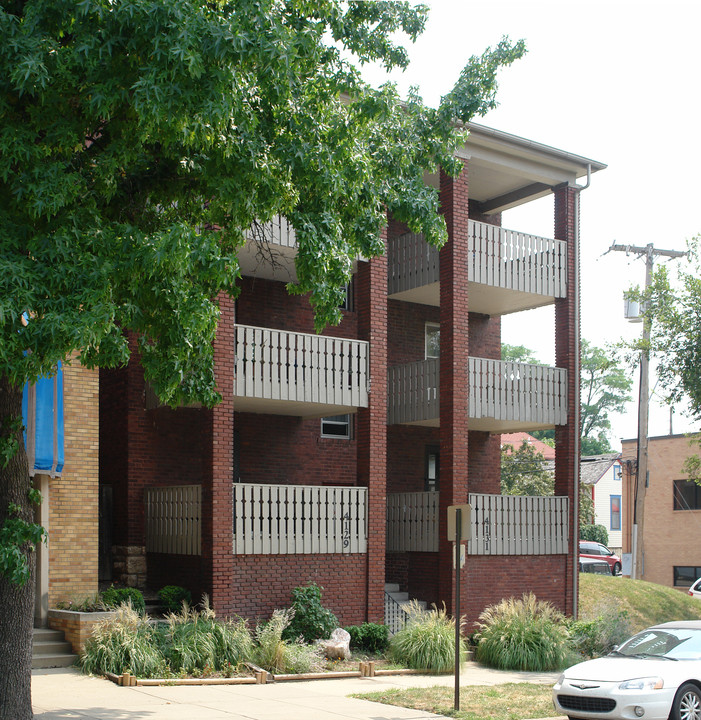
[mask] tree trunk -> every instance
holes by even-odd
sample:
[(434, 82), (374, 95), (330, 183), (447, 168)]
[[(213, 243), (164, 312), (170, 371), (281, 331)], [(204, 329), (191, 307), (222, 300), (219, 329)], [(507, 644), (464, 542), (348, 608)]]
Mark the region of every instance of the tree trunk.
[[(29, 557), (31, 572), (30, 579), (21, 587), (0, 576), (0, 670), (0, 720), (31, 720), (33, 716), (31, 700), (31, 679), (32, 637), (35, 587), (34, 582), (34, 570), (35, 562), (33, 548), (25, 547), (21, 550)], [(21, 508), (21, 518), (27, 522), (34, 522), (34, 507), (28, 497), (30, 481), (27, 457), (21, 429), (15, 433), (20, 447), (4, 468), (0, 459), (0, 527), (3, 526), (8, 515), (8, 506), (12, 502)], [(22, 388), (15, 387), (5, 377), (0, 375), (0, 437), (5, 436), (9, 421), (22, 415)]]

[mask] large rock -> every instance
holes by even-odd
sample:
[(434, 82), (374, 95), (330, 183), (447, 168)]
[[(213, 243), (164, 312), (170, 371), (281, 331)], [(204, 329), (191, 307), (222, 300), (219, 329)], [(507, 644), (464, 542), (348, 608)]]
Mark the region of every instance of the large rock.
[(332, 633), (330, 639), (326, 640), (320, 640), (319, 645), (323, 648), (326, 658), (331, 660), (340, 659), (349, 659), (351, 655), (350, 650), (350, 634), (342, 628), (337, 628)]

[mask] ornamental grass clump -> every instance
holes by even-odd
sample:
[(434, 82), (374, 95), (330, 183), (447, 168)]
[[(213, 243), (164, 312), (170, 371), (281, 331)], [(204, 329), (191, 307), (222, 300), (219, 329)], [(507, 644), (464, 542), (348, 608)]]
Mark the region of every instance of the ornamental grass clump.
[(80, 664), (85, 672), (93, 674), (115, 673), (120, 674), (126, 671), (140, 677), (157, 677), (163, 675), (166, 670), (166, 662), (158, 647), (154, 628), (146, 618), (137, 612), (127, 603), (118, 607), (115, 612), (115, 616), (97, 624), (93, 630), (92, 636), (88, 639), (81, 655)]
[(512, 597), (485, 609), (479, 617), (479, 631), (476, 635), (476, 659), (486, 665), (500, 669), (531, 671), (559, 670), (566, 665), (571, 657), (569, 645), (569, 635), (564, 623), (565, 617), (548, 602), (538, 601), (531, 592), (518, 599)]
[(275, 673), (304, 673), (319, 669), (321, 657), (319, 649), (315, 646), (305, 644), (300, 640), (287, 641), (282, 638), (294, 615), (294, 611), (289, 608), (285, 610), (275, 610), (269, 621), (258, 624), (255, 631), (255, 638), (256, 644), (254, 652), (255, 662), (266, 670)]
[[(411, 603), (408, 607), (409, 618), (404, 628), (391, 638), (389, 644), (389, 655), (392, 660), (407, 667), (436, 673), (449, 672), (455, 665), (455, 620), (447, 614), (445, 608), (439, 609), (434, 606), (430, 611), (423, 610), (418, 604)], [(467, 648), (461, 638), (460, 647), (461, 658), (465, 657)]]
[(200, 609), (191, 609), (185, 603), (180, 612), (168, 615), (166, 624), (159, 631), (161, 649), (173, 673), (195, 674), (207, 670), (228, 672), (232, 667), (236, 668), (253, 656), (253, 645), (250, 632), (245, 621), (241, 619), (218, 622), (205, 595)]

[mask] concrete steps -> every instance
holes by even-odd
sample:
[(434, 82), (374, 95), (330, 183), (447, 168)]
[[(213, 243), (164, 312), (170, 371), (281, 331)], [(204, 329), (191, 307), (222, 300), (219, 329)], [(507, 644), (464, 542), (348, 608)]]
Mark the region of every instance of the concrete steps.
[[(399, 584), (389, 583), (385, 583), (385, 592), (391, 597), (400, 605), (404, 607), (408, 606), (412, 601), (409, 597), (408, 592), (400, 591)], [(419, 605), (422, 610), (426, 610), (427, 604), (425, 601), (413, 600), (413, 602)]]
[(33, 633), (33, 645), (32, 668), (37, 669), (63, 667), (68, 667), (74, 664), (78, 658), (73, 652), (70, 643), (66, 641), (63, 631), (40, 628), (34, 628)]

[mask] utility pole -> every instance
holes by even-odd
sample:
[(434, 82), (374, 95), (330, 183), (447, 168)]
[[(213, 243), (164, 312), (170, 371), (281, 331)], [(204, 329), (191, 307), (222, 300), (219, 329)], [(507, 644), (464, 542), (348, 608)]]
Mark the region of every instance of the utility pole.
[[(640, 362), (640, 376), (638, 414), (637, 457), (636, 484), (634, 494), (633, 524), (632, 531), (632, 570), (631, 577), (635, 579), (643, 575), (644, 567), (643, 525), (644, 519), (644, 503), (648, 477), (648, 429), (649, 407), (649, 346), (651, 323), (649, 317), (643, 317), (642, 348)], [(678, 258), (686, 256), (687, 252), (655, 249), (651, 242), (646, 247), (614, 244), (608, 250), (633, 253), (646, 259), (645, 291), (649, 290), (652, 280), (653, 265), (655, 256)]]

